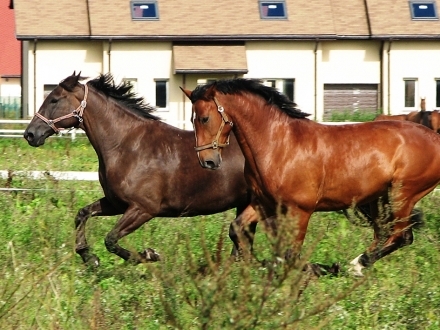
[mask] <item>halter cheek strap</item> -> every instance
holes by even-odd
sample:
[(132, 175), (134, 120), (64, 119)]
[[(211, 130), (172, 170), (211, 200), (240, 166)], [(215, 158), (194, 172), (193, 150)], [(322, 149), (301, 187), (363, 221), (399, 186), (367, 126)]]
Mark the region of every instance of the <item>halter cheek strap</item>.
[(65, 129), (63, 128), (57, 128), (54, 124), (68, 118), (74, 117), (78, 119), (79, 123), (83, 122), (83, 113), (87, 105), (88, 87), (85, 83), (84, 88), (84, 99), (83, 99), (78, 107), (70, 113), (66, 115), (59, 117), (55, 119), (48, 119), (39, 113), (35, 113), (35, 116), (39, 118), (52, 128), (56, 134), (59, 134), (61, 130)]
[(216, 136), (214, 140), (211, 143), (200, 146), (196, 146), (195, 149), (198, 152), (207, 149), (211, 149), (209, 148), (215, 149), (225, 147), (229, 145), (229, 136), (228, 134), (227, 140), (223, 143), (219, 143), (219, 139), (222, 131), (226, 123), (228, 123), (231, 127), (233, 126), (233, 122), (229, 120), (225, 112), (224, 111), (224, 107), (220, 105), (219, 106), (218, 100), (214, 97), (213, 99), (222, 118), (222, 121)]

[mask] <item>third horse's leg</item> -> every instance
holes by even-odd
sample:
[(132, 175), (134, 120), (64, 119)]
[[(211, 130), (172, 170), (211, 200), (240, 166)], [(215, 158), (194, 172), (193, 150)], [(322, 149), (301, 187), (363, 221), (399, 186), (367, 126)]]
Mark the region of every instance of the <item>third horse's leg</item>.
[[(231, 224), (229, 230), (229, 236), (232, 241), (234, 245), (231, 255), (238, 258), (242, 256), (243, 251), (246, 250), (249, 252), (252, 250), (253, 242), (259, 217), (253, 206), (249, 205), (242, 213), (237, 216)], [(248, 242), (243, 242), (242, 239), (243, 237)]]

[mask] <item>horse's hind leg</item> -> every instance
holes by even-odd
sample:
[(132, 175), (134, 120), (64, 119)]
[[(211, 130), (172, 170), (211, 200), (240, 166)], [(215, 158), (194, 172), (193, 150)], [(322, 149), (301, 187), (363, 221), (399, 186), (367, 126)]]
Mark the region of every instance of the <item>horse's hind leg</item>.
[(123, 216), (119, 220), (114, 227), (108, 234), (105, 239), (105, 245), (108, 251), (117, 255), (127, 261), (131, 261), (135, 264), (145, 262), (156, 261), (160, 261), (160, 255), (152, 249), (147, 249), (143, 252), (139, 253), (133, 253), (121, 247), (118, 243), (119, 240), (124, 237), (133, 232), (151, 219), (152, 215), (133, 207), (127, 209)]
[(370, 266), (380, 259), (404, 246), (412, 244), (413, 238), (411, 219), (411, 213), (414, 203), (405, 203), (405, 205), (399, 206), (399, 210), (395, 210), (383, 221), (376, 221), (382, 217), (376, 216), (373, 224), (374, 230), (374, 240), (370, 247), (364, 253), (360, 255), (351, 262), (351, 272), (357, 276), (363, 276), (362, 269)]
[(87, 221), (90, 217), (99, 216), (110, 216), (114, 215), (121, 214), (121, 212), (117, 211), (111, 203), (104, 197), (86, 206), (79, 210), (75, 218), (76, 238), (76, 246), (75, 250), (81, 257), (84, 263), (86, 263), (96, 267), (99, 266), (99, 260), (97, 256), (91, 253), (90, 254), (90, 249), (86, 239), (85, 230)]

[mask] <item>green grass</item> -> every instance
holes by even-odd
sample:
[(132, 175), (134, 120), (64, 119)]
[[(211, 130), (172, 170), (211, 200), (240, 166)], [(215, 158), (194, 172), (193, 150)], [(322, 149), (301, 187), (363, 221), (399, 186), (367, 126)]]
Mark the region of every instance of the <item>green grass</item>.
[(364, 111), (360, 110), (358, 111), (333, 111), (330, 113), (330, 117), (325, 121), (336, 122), (364, 122), (371, 121), (381, 112), (380, 109), (377, 113), (369, 111)]
[(24, 138), (0, 138), (0, 170), (21, 170), (28, 171), (32, 170), (75, 171), (98, 171), (98, 166), (97, 157), (86, 136), (79, 136), (73, 141), (68, 137), (51, 137), (47, 139), (45, 144), (37, 148), (31, 147)]
[[(309, 278), (292, 268), (262, 266), (255, 262), (231, 262), (228, 257), (232, 246), (227, 236), (228, 225), (235, 215), (233, 211), (210, 216), (170, 219), (155, 219), (121, 241), (122, 246), (139, 251), (147, 247), (155, 248), (164, 258), (161, 262), (134, 266), (107, 252), (103, 240), (119, 217), (90, 218), (87, 227), (88, 241), (101, 261), (101, 267), (95, 270), (86, 268), (74, 251), (75, 239), (73, 220), (78, 209), (103, 196), (98, 182), (63, 182), (44, 180), (34, 181), (17, 177), (12, 182), (0, 179), (0, 186), (34, 189), (23, 191), (0, 191), (0, 198), (0, 329), (249, 329), (438, 329), (440, 325), (440, 272), (440, 195), (430, 194), (417, 205), (425, 212), (426, 225), (415, 233), (415, 243), (379, 260), (361, 280), (345, 274), (348, 262), (362, 252), (372, 241), (372, 230), (367, 227), (354, 226), (337, 212), (313, 214), (304, 248), (304, 255), (310, 254), (310, 260), (326, 264), (340, 261), (344, 271), (341, 277)], [(67, 159), (71, 170), (80, 170), (86, 158), (96, 163), (90, 146), (84, 141), (65, 141), (50, 139), (50, 144), (38, 149), (0, 140), (0, 146), (15, 164), (8, 168), (25, 170), (30, 162), (38, 169), (55, 169)], [(255, 254), (260, 259), (271, 260), (273, 249), (262, 228), (258, 228), (255, 244)], [(10, 147), (26, 157), (15, 158)]]

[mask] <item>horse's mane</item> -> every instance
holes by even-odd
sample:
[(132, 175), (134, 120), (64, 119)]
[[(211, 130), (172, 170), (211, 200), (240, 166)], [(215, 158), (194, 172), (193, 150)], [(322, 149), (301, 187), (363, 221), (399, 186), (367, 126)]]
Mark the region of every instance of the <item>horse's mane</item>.
[(109, 97), (113, 98), (120, 104), (124, 106), (138, 116), (148, 119), (155, 120), (160, 120), (160, 118), (152, 114), (156, 109), (152, 106), (145, 102), (144, 98), (139, 96), (133, 91), (133, 87), (130, 83), (125, 81), (120, 83), (119, 85), (115, 85), (113, 74), (107, 73), (106, 74), (102, 74), (98, 77), (87, 82), (87, 84), (102, 92)]
[(207, 84), (198, 86), (191, 94), (191, 101), (194, 102), (199, 99), (206, 99), (205, 93), (211, 88), (213, 88), (217, 91), (224, 94), (239, 94), (245, 92), (259, 95), (270, 104), (276, 105), (281, 110), (291, 117), (296, 118), (304, 118), (311, 115), (303, 112), (297, 108), (297, 104), (292, 101), (285, 95), (281, 93), (275, 88), (263, 85), (260, 80), (254, 79), (234, 78), (236, 79), (226, 79), (220, 80)]

